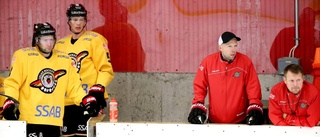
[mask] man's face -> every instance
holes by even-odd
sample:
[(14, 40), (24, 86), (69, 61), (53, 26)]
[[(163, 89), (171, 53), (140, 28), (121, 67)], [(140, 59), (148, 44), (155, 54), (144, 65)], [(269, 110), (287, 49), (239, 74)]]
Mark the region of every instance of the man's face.
[(80, 17), (71, 17), (68, 23), (69, 23), (70, 27), (71, 27), (71, 31), (74, 33), (81, 33), (81, 31), (83, 31), (86, 24), (86, 19), (84, 17), (78, 16)]
[(48, 36), (41, 36), (39, 40), (39, 44), (38, 44), (40, 51), (42, 51), (44, 53), (50, 53), (54, 47), (55, 43), (55, 41), (54, 36), (50, 35)]
[(219, 48), (222, 53), (222, 55), (224, 59), (225, 60), (229, 61), (234, 59), (236, 55), (237, 49), (237, 38), (236, 40), (235, 38), (231, 40), (227, 43), (220, 45)]
[(303, 74), (299, 73), (300, 74), (295, 74), (290, 71), (289, 70), (283, 79), (289, 91), (293, 93), (294, 94), (295, 94), (299, 93), (302, 88), (304, 79)]

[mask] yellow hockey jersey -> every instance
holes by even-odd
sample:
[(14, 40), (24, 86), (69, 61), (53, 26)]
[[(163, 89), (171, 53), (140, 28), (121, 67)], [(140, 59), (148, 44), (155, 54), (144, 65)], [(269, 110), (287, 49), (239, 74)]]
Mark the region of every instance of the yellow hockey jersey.
[[(80, 75), (82, 82), (82, 86), (87, 93), (88, 93), (89, 88), (95, 84), (100, 84), (106, 87), (108, 86), (114, 77), (114, 74), (110, 60), (110, 55), (108, 47), (108, 42), (103, 36), (98, 33), (91, 31), (85, 31), (74, 44), (71, 43), (72, 35), (69, 35), (63, 38), (56, 43), (55, 49), (57, 49), (68, 53), (72, 60), (72, 65), (77, 68), (78, 72)], [(73, 103), (70, 99), (66, 99), (66, 105), (73, 105)], [(105, 95), (105, 99), (108, 99), (108, 95), (106, 90)]]
[(62, 126), (63, 123), (65, 96), (67, 96), (73, 100), (75, 104), (79, 105), (86, 94), (81, 85), (80, 77), (76, 69), (72, 66), (70, 57), (64, 52), (53, 49), (52, 56), (48, 59), (41, 55), (37, 48), (33, 47), (28, 48), (24, 48), (16, 51), (12, 58), (10, 75), (5, 79), (4, 84), (5, 94), (18, 100), (20, 103), (19, 109), (21, 114), (19, 120), (25, 120), (29, 124), (43, 124), (57, 126)]
[[(0, 77), (0, 94), (4, 94), (4, 79), (6, 78)], [(2, 96), (0, 96), (0, 112), (2, 107), (4, 103), (4, 102), (6, 99), (6, 97)]]

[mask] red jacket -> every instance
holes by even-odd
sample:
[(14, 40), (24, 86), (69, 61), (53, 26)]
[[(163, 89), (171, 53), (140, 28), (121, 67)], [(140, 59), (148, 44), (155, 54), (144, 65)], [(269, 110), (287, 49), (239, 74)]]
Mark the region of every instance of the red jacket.
[[(273, 87), (269, 96), (269, 118), (274, 125), (279, 125), (286, 126), (290, 125), (297, 126), (306, 126), (310, 127), (314, 126), (319, 122), (320, 118), (320, 95), (318, 89), (313, 85), (306, 81), (304, 81), (303, 86), (300, 92), (296, 95), (289, 92), (284, 82), (279, 83)], [(287, 114), (286, 118), (282, 118), (284, 113)]]
[(229, 63), (221, 59), (221, 53), (217, 52), (206, 57), (201, 63), (195, 77), (194, 82), (194, 98), (191, 103), (203, 103), (208, 93), (209, 107), (209, 120), (214, 123), (238, 123), (244, 121), (246, 116), (246, 111), (250, 103), (251, 104), (256, 104), (262, 107), (261, 98), (261, 90), (259, 80), (253, 65), (250, 59), (246, 55), (239, 53), (236, 54), (236, 57), (233, 62), (229, 64)]

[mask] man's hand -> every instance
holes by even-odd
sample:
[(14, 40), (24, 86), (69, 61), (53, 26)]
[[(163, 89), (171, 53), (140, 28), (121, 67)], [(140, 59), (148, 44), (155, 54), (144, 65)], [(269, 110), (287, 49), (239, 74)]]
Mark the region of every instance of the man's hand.
[(205, 122), (206, 118), (207, 109), (206, 108), (203, 104), (199, 103), (195, 103), (197, 104), (193, 104), (191, 108), (191, 110), (188, 117), (188, 122), (192, 124), (203, 124)]
[(287, 114), (285, 113), (283, 113), (283, 118), (284, 120), (287, 116)]
[(98, 104), (101, 109), (105, 108), (107, 105), (106, 101), (104, 97), (105, 89), (105, 87), (99, 84), (95, 84), (97, 85), (93, 85), (89, 90), (88, 95), (93, 96), (96, 98)]
[(18, 108), (16, 108), (14, 101), (10, 99), (7, 99), (4, 103), (3, 107), (3, 111), (2, 113), (3, 117), (7, 120), (18, 120), (19, 118), (20, 113)]
[(253, 104), (249, 106), (247, 110), (246, 123), (249, 125), (260, 125), (264, 123), (264, 119), (263, 114), (262, 107), (258, 105), (254, 104)]
[(83, 115), (90, 115), (88, 116), (93, 117), (97, 116), (100, 110), (100, 108), (95, 97), (88, 95), (84, 97), (82, 101), (81, 105), (85, 110), (85, 114)]

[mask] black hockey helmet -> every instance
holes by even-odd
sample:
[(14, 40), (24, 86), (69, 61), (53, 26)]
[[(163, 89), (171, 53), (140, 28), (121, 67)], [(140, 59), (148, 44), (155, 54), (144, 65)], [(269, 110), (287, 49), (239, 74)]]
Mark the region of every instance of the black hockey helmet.
[(70, 4), (67, 10), (66, 14), (68, 18), (69, 21), (71, 17), (80, 16), (85, 18), (86, 20), (87, 18), (87, 11), (83, 5), (81, 4)]
[(55, 38), (53, 39), (56, 39), (56, 31), (55, 29), (50, 23), (46, 22), (44, 23), (38, 23), (34, 24), (34, 29), (33, 33), (32, 46), (35, 46), (41, 36), (46, 36), (51, 35)]

